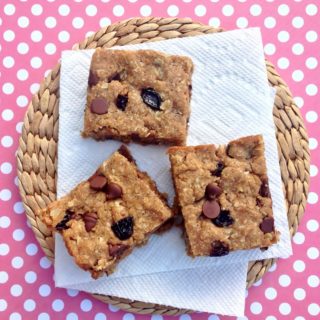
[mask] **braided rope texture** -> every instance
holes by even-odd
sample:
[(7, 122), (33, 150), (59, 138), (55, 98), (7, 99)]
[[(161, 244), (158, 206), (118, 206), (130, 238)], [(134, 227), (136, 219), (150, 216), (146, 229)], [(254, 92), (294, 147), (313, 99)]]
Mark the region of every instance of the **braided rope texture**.
[[(45, 253), (49, 259), (54, 260), (54, 240), (53, 235), (40, 220), (36, 213), (38, 209), (46, 207), (49, 203), (56, 199), (56, 181), (59, 110), (59, 92), (60, 64), (57, 64), (40, 85), (40, 89), (33, 97), (25, 116), (17, 154), (19, 188), (26, 213), (36, 237)], [(267, 72), (270, 85), (277, 89), (273, 111), (279, 154), (282, 179), (288, 212), (288, 218), (291, 236), (295, 234), (305, 209), (309, 184), (310, 153), (308, 143), (308, 136), (299, 109), (294, 102), (288, 87), (270, 62), (266, 61)], [(215, 28), (194, 22), (190, 19), (166, 18), (135, 18), (113, 24), (101, 30), (87, 38), (81, 43), (74, 45), (73, 49), (90, 49), (100, 47), (109, 48), (116, 45), (132, 44), (213, 33), (224, 31), (220, 28)], [(121, 298), (95, 294), (94, 297), (106, 303), (110, 303), (121, 309), (140, 314), (151, 314), (174, 315), (193, 312), (188, 310), (130, 300)], [(276, 259), (249, 262), (247, 278), (247, 288), (260, 279), (274, 263)]]

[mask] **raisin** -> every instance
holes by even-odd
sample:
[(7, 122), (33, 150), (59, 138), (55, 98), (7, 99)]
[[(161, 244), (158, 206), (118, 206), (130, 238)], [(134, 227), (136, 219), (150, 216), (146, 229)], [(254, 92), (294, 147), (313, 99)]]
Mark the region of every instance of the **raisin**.
[(74, 213), (69, 210), (67, 210), (65, 215), (61, 221), (57, 224), (55, 228), (56, 228), (57, 231), (60, 231), (68, 229), (69, 227), (66, 225), (72, 217)]
[(145, 88), (147, 89), (142, 89), (141, 94), (142, 99), (144, 103), (152, 109), (155, 110), (161, 110), (160, 108), (162, 101), (161, 97), (160, 96), (154, 89), (150, 88)]
[(133, 217), (129, 216), (127, 217), (122, 219), (118, 221), (111, 226), (112, 230), (118, 239), (122, 240), (126, 240), (130, 238), (132, 236), (133, 232)]
[(128, 100), (128, 96), (126, 95), (118, 95), (116, 100), (116, 104), (117, 108), (123, 111), (124, 111), (127, 105)]
[(212, 222), (218, 227), (227, 227), (233, 224), (234, 223), (234, 219), (231, 216), (229, 211), (227, 210), (221, 210), (219, 214), (216, 218), (212, 219)]
[(217, 240), (215, 241), (213, 241), (211, 245), (212, 247), (211, 251), (210, 256), (215, 256), (215, 257), (227, 255), (229, 252), (229, 248), (228, 244), (225, 243), (221, 241)]
[(271, 197), (268, 183), (268, 179), (266, 178), (262, 180), (261, 186), (259, 192), (259, 194), (263, 197)]
[(219, 177), (220, 177), (222, 172), (224, 168), (224, 166), (223, 162), (219, 161), (216, 166), (216, 169), (211, 172), (212, 174), (213, 175)]

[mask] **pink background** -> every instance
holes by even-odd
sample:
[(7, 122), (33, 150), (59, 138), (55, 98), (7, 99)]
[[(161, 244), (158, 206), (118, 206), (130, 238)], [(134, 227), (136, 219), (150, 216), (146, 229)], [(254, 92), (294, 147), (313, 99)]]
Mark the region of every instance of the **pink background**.
[[(294, 255), (288, 259), (279, 261), (264, 278), (249, 290), (246, 302), (246, 318), (251, 319), (298, 319), (320, 319), (319, 262), (320, 234), (319, 227), (319, 163), (320, 157), (318, 142), (320, 138), (319, 101), (320, 70), (319, 61), (320, 4), (318, 0), (288, 1), (253, 1), (249, 0), (229, 1), (177, 1), (161, 0), (155, 1), (93, 1), (61, 1), (13, 1), (1, 1), (0, 8), (1, 41), (0, 60), (1, 77), (0, 82), (1, 97), (0, 124), (0, 319), (18, 320), (23, 319), (93, 319), (154, 320), (169, 319), (170, 317), (134, 315), (104, 304), (84, 293), (54, 288), (53, 267), (42, 252), (26, 219), (17, 187), (15, 152), (18, 146), (18, 138), (21, 132), (23, 117), (32, 94), (39, 88), (38, 83), (59, 58), (62, 50), (71, 48), (74, 43), (81, 40), (92, 31), (116, 21), (134, 16), (144, 16), (148, 15), (190, 17), (201, 22), (215, 26), (220, 24), (227, 29), (257, 26), (261, 27), (267, 57), (277, 66), (279, 72), (288, 83), (305, 120), (310, 138), (310, 147), (312, 151), (311, 184), (306, 213), (293, 242)], [(216, 315), (194, 313), (180, 316), (179, 320), (220, 319)]]

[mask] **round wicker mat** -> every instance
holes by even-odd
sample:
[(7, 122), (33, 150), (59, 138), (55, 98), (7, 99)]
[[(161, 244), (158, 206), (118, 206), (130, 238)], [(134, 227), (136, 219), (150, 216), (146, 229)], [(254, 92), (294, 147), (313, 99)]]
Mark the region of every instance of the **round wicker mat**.
[[(57, 161), (59, 88), (60, 64), (58, 64), (41, 83), (39, 91), (33, 97), (25, 117), (17, 155), (18, 167), (19, 188), (27, 215), (37, 239), (46, 254), (50, 259), (54, 259), (54, 243), (52, 234), (39, 219), (36, 214), (38, 209), (44, 207), (56, 198), (56, 171)], [(306, 130), (298, 108), (292, 98), (289, 88), (278, 74), (271, 63), (266, 61), (269, 83), (277, 89), (273, 113), (276, 126), (276, 133), (278, 144), (283, 185), (288, 211), (288, 217), (291, 235), (295, 233), (305, 209), (309, 183), (309, 173), (310, 155)], [(190, 19), (162, 18), (136, 18), (116, 23), (100, 30), (80, 43), (75, 45), (73, 49), (81, 49), (101, 47), (107, 48), (118, 45), (134, 44), (149, 41), (155, 41), (224, 31), (220, 28), (215, 28), (194, 22)], [(92, 295), (98, 299), (134, 313), (175, 315), (192, 311), (175, 308), (102, 295)], [(274, 259), (251, 262), (248, 268), (247, 283), (248, 287), (261, 278), (274, 262)]]

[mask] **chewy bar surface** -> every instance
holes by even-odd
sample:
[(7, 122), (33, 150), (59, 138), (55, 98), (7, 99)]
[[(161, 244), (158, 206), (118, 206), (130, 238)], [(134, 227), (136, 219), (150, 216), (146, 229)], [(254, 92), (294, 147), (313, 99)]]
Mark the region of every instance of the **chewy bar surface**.
[(109, 50), (98, 48), (93, 54), (88, 82), (87, 103), (85, 111), (83, 136), (92, 137), (99, 140), (111, 138), (121, 140), (125, 142), (133, 141), (146, 143), (185, 145), (187, 132), (187, 125), (190, 112), (191, 80), (193, 65), (191, 59), (187, 57), (168, 55), (150, 50), (127, 51), (123, 50)]
[(192, 147), (171, 147), (168, 152), (172, 168), (172, 173), (176, 191), (177, 201), (184, 219), (186, 236), (189, 254), (193, 256), (222, 256), (227, 254), (231, 251), (255, 248), (265, 248), (277, 242), (279, 235), (275, 229), (272, 208), (272, 201), (268, 185), (266, 164), (264, 154), (264, 144), (262, 136), (249, 136), (232, 141), (226, 146), (207, 145)]
[(104, 273), (111, 274), (117, 263), (131, 252), (135, 246), (145, 244), (149, 235), (155, 231), (172, 216), (172, 212), (158, 191), (155, 184), (146, 173), (139, 171), (127, 148), (123, 146), (101, 165), (93, 176), (86, 181), (82, 182), (63, 198), (52, 203), (45, 209), (41, 213), (42, 220), (50, 227), (61, 233), (70, 255), (74, 257), (76, 263), (82, 268), (91, 272), (93, 279)]

